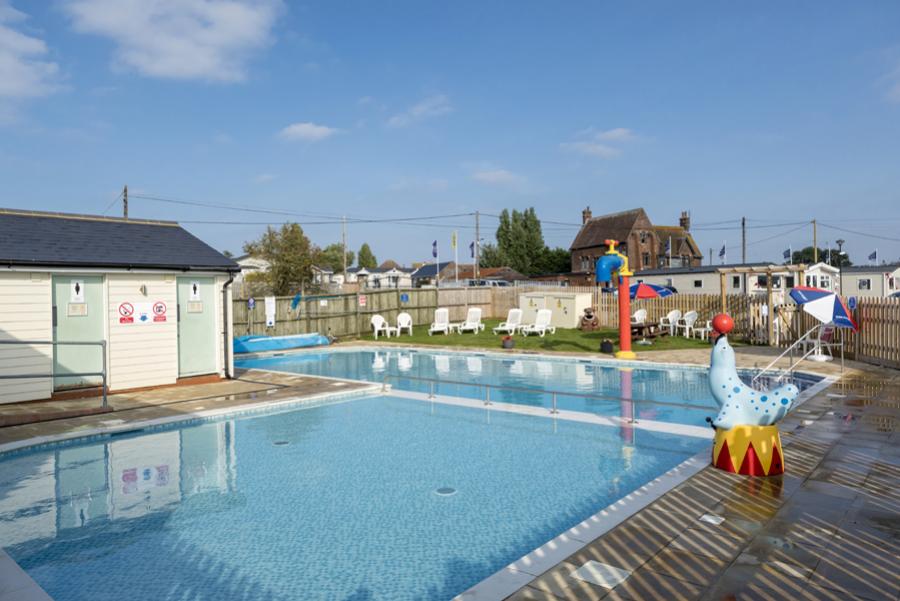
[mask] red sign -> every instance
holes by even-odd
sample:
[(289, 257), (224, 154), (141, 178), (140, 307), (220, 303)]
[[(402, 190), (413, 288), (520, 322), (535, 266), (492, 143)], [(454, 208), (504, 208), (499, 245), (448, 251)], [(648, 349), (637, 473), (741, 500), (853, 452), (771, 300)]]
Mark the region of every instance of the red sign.
[(120, 316), (119, 321), (120, 324), (129, 324), (134, 323), (133, 312), (134, 314), (134, 308), (132, 304), (127, 302), (122, 302), (118, 308), (118, 312)]
[(159, 301), (154, 304), (152, 309), (154, 314), (153, 321), (156, 322), (166, 322), (166, 312), (167, 308), (164, 302)]
[(367, 296), (365, 295), (360, 295), (359, 298), (359, 306), (362, 307), (366, 307), (367, 303)]
[(130, 324), (134, 323), (134, 318), (131, 316), (121, 316), (119, 319), (119, 323), (122, 324)]

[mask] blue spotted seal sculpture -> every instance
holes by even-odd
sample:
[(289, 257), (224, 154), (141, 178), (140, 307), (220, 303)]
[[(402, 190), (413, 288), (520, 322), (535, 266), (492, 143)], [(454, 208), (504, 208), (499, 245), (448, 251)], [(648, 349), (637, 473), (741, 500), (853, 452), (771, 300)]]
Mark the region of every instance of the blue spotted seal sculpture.
[(721, 334), (716, 339), (712, 350), (709, 377), (711, 391), (720, 411), (712, 423), (718, 429), (728, 430), (738, 425), (763, 426), (773, 425), (787, 414), (799, 392), (798, 388), (791, 384), (786, 384), (768, 391), (756, 391), (741, 380), (737, 373), (734, 352), (725, 334)]

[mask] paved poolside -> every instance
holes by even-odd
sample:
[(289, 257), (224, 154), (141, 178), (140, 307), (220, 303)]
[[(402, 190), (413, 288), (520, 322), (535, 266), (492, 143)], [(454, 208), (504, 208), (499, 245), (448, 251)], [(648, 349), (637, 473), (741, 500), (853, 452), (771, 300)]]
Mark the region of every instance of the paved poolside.
[[(831, 396), (842, 387), (833, 387), (807, 401), (782, 422), (786, 475), (760, 479), (733, 475), (708, 467), (511, 596), (510, 600), (679, 599), (860, 599), (873, 601), (900, 597), (900, 372), (872, 368), (848, 374), (843, 381), (844, 399)], [(626, 571), (627, 578), (616, 586), (604, 587), (573, 577), (573, 572), (591, 560)]]

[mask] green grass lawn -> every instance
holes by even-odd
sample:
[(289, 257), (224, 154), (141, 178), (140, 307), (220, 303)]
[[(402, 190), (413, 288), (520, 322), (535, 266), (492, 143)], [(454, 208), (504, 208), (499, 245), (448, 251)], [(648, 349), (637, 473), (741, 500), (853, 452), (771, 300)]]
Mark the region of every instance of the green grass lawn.
[[(598, 353), (602, 339), (608, 338), (613, 341), (615, 349), (618, 350), (618, 334), (616, 330), (606, 329), (587, 333), (576, 329), (557, 329), (556, 334), (547, 333), (544, 339), (534, 334), (527, 337), (519, 334), (514, 337), (516, 349), (531, 350)], [(404, 334), (401, 338), (380, 336), (376, 342), (387, 344), (427, 345), (459, 347), (500, 348), (502, 335), (495, 335), (490, 331), (502, 320), (488, 319), (483, 321), (486, 330), (477, 334), (472, 333), (428, 336), (426, 325), (415, 326), (413, 336)], [(709, 342), (677, 336), (666, 336), (652, 340), (652, 345), (632, 344), (632, 350), (639, 354), (659, 350), (668, 350), (709, 348)], [(361, 338), (368, 341), (375, 340), (372, 335), (366, 335)]]

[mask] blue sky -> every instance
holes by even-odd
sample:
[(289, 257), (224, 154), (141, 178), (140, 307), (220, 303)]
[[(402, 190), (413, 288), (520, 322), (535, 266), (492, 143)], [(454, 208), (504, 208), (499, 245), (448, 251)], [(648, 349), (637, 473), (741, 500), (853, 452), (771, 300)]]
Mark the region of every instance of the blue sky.
[[(820, 244), (841, 237), (856, 263), (877, 247), (880, 260), (900, 259), (900, 2), (686, 3), (660, 2), (342, 2), (300, 3), (271, 0), (0, 0), (0, 206), (102, 214), (125, 183), (139, 195), (296, 212), (298, 221), (443, 215), (535, 206), (545, 225), (548, 244), (569, 246), (585, 204), (597, 215), (643, 205), (656, 224), (675, 223), (681, 210), (690, 210), (703, 251), (728, 243), (728, 260), (739, 260), (740, 232), (732, 220), (749, 218), (749, 260), (776, 260), (789, 245), (796, 249), (811, 243), (812, 227), (801, 223), (818, 218)], [(354, 249), (367, 240), (379, 258), (405, 262), (428, 259), (433, 238), (449, 254), (450, 231), (458, 228), (463, 245), (472, 239), (473, 217), (453, 217), (422, 224), (350, 224), (349, 243)], [(187, 223), (187, 227), (215, 247), (235, 251), (279, 216), (131, 199), (131, 216), (196, 221), (230, 221), (238, 224)], [(307, 225), (312, 241), (321, 245), (341, 240), (339, 224)], [(482, 222), (489, 240), (497, 221), (486, 215)]]

